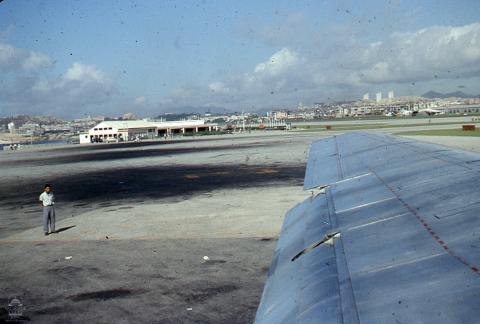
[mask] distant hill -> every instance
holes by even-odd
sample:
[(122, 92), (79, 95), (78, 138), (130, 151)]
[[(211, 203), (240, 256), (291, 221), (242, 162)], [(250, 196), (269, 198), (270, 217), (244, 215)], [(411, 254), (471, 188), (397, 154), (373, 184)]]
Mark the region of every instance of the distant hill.
[(480, 96), (478, 95), (470, 95), (465, 93), (461, 91), (457, 91), (453, 92), (445, 94), (446, 97), (450, 97), (467, 98), (475, 98)]
[(11, 122), (14, 122), (16, 126), (17, 127), (21, 126), (26, 123), (33, 123), (43, 125), (61, 124), (66, 122), (63, 120), (55, 117), (49, 116), (42, 116), (22, 115), (18, 115), (16, 116), (4, 117), (0, 117), (0, 125), (4, 124), (5, 125), (6, 125)]
[(182, 107), (167, 108), (163, 108), (159, 113), (159, 117), (164, 117), (167, 115), (189, 115), (193, 114), (214, 113), (224, 113), (231, 112), (231, 111), (222, 107), (210, 106), (206, 107), (196, 106), (180, 106)]
[(473, 95), (467, 94), (461, 91), (457, 91), (449, 93), (445, 93), (445, 94), (434, 91), (428, 91), (422, 95), (422, 97), (431, 99), (440, 98), (447, 98), (451, 97), (462, 98), (475, 98), (480, 97), (480, 95)]
[(439, 98), (444, 98), (444, 94), (437, 92), (433, 91), (429, 91), (420, 96), (422, 97), (430, 99)]

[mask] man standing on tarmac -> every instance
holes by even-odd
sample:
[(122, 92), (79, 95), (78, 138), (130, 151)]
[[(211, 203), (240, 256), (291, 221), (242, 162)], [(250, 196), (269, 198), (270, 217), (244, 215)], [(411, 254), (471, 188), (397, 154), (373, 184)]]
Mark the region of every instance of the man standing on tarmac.
[[(44, 192), (39, 196), (39, 200), (42, 204), (43, 208), (43, 225), (44, 235), (47, 235), (51, 233), (55, 233), (55, 198), (53, 192), (52, 186), (49, 184), (45, 184), (44, 188)], [(48, 231), (50, 227), (50, 232)]]

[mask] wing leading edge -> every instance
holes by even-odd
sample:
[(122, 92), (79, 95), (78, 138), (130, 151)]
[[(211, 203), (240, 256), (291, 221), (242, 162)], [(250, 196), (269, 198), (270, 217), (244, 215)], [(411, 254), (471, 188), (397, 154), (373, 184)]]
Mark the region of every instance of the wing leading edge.
[(311, 147), (304, 184), (305, 189), (328, 186), (321, 193), (309, 198), (289, 211), (284, 221), (255, 321), (259, 323), (448, 323), (476, 323), (480, 315), (480, 194), (480, 155), (386, 135), (366, 133), (349, 133), (314, 142)]

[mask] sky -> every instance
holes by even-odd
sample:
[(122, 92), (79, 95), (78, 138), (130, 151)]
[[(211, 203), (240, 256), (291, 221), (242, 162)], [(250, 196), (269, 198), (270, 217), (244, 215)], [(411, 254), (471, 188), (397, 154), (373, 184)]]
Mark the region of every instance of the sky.
[(372, 98), (376, 92), (394, 91), (396, 95), (419, 95), (430, 90), (445, 92), (461, 91), (476, 95), (480, 94), (480, 0), (406, 1), (280, 1), (183, 1), (5, 0), (0, 2), (0, 117), (19, 114), (51, 115), (63, 118), (78, 118), (93, 115), (119, 116), (130, 111), (141, 117), (150, 117), (165, 113), (216, 111), (249, 111), (289, 108), (321, 102), (360, 99), (367, 91)]

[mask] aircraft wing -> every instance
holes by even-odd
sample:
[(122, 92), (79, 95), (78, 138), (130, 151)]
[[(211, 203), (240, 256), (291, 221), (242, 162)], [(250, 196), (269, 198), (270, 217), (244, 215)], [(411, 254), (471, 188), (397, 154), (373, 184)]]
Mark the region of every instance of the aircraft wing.
[(311, 146), (304, 183), (304, 189), (312, 189), (312, 196), (289, 211), (285, 218), (254, 323), (479, 323), (480, 316), (480, 155), (408, 139), (380, 134), (353, 132), (313, 142)]

